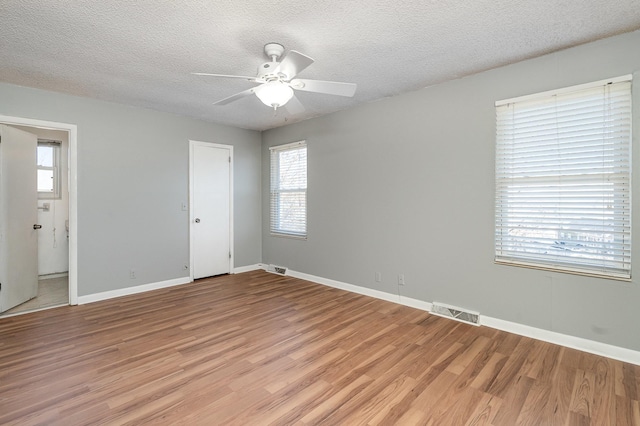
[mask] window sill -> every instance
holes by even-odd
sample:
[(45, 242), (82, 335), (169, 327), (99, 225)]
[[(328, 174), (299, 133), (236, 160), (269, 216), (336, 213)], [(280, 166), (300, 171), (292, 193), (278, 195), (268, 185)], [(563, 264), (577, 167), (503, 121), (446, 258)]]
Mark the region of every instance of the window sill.
[(618, 276), (601, 273), (590, 272), (586, 271), (574, 270), (566, 268), (558, 268), (550, 266), (539, 265), (519, 262), (514, 262), (499, 260), (494, 260), (494, 265), (511, 266), (546, 271), (581, 276), (605, 279), (626, 282), (632, 282), (632, 278), (628, 277)]
[(274, 237), (278, 237), (283, 238), (298, 240), (307, 240), (307, 236), (305, 234), (304, 236), (292, 234), (281, 233), (277, 233), (271, 232), (270, 235)]

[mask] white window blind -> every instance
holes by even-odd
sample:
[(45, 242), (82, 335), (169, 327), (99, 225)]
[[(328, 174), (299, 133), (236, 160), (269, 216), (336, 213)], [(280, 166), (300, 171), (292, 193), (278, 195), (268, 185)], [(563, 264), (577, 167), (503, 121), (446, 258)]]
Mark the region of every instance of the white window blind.
[(270, 213), (270, 229), (272, 234), (302, 238), (306, 238), (307, 233), (306, 218), (307, 168), (307, 149), (305, 141), (278, 146), (270, 148), (271, 154)]
[(496, 103), (496, 177), (495, 256), (496, 262), (625, 279), (631, 276), (631, 78), (627, 77)]

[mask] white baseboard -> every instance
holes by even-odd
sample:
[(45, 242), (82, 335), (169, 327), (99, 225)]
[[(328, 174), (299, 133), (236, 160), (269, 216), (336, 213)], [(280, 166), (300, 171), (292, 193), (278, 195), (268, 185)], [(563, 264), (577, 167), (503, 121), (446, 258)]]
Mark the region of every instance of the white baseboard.
[(400, 300), (400, 304), (410, 307), (430, 312), (433, 308), (432, 303), (416, 299), (409, 298), (401, 295)]
[(400, 303), (400, 296), (376, 290), (350, 284), (345, 283), (308, 274), (291, 270), (289, 268), (287, 275), (293, 277), (344, 290), (351, 292), (368, 296), (396, 303)]
[(257, 264), (238, 267), (234, 267), (233, 274), (235, 274), (254, 271), (257, 270), (264, 269), (264, 265), (260, 263)]
[(640, 352), (629, 349), (578, 337), (533, 327), (521, 324), (481, 315), (481, 325), (505, 331), (527, 337), (594, 354), (638, 365), (640, 365)]
[[(153, 290), (165, 288), (188, 283), (193, 281), (189, 276), (160, 282), (152, 283), (131, 287), (92, 294), (78, 297), (78, 304), (86, 304), (118, 297), (140, 293)], [(264, 264), (253, 264), (255, 265), (250, 265), (234, 268), (233, 274), (253, 271), (255, 270), (264, 269)]]
[[(640, 365), (640, 352), (633, 350), (560, 333), (481, 315), (480, 320), (480, 325), (535, 339), (625, 362)], [(331, 287), (400, 304), (425, 311), (431, 311), (433, 304), (424, 301), (341, 282), (291, 270), (289, 270), (287, 275)]]
[(46, 280), (51, 279), (64, 277), (68, 277), (68, 272), (59, 272), (61, 273), (56, 273), (41, 275), (38, 276), (38, 280)]
[(192, 280), (188, 277), (174, 279), (160, 282), (145, 284), (137, 286), (97, 293), (78, 297), (78, 304), (85, 304), (114, 298), (124, 296), (165, 288), (192, 282)]

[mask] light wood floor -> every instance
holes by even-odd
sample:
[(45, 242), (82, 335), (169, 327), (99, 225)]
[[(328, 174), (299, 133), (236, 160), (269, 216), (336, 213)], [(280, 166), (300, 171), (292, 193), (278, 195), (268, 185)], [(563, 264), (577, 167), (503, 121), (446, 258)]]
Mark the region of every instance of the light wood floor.
[(294, 279), (258, 271), (211, 279), (177, 287), (76, 307), (65, 307), (0, 319), (0, 424), (32, 425), (127, 424), (248, 425), (362, 424), (505, 425), (640, 425), (640, 367), (483, 327), (475, 327), (434, 316), (418, 310)]

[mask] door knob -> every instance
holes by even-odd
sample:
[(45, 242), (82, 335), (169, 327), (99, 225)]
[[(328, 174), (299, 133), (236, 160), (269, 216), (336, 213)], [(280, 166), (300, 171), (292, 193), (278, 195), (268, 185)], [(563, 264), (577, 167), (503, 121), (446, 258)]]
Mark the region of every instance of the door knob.
[(42, 228), (42, 225), (34, 224), (33, 227), (34, 230), (37, 230)]
[(200, 219), (198, 218), (196, 218), (195, 221), (195, 223), (200, 223)]

